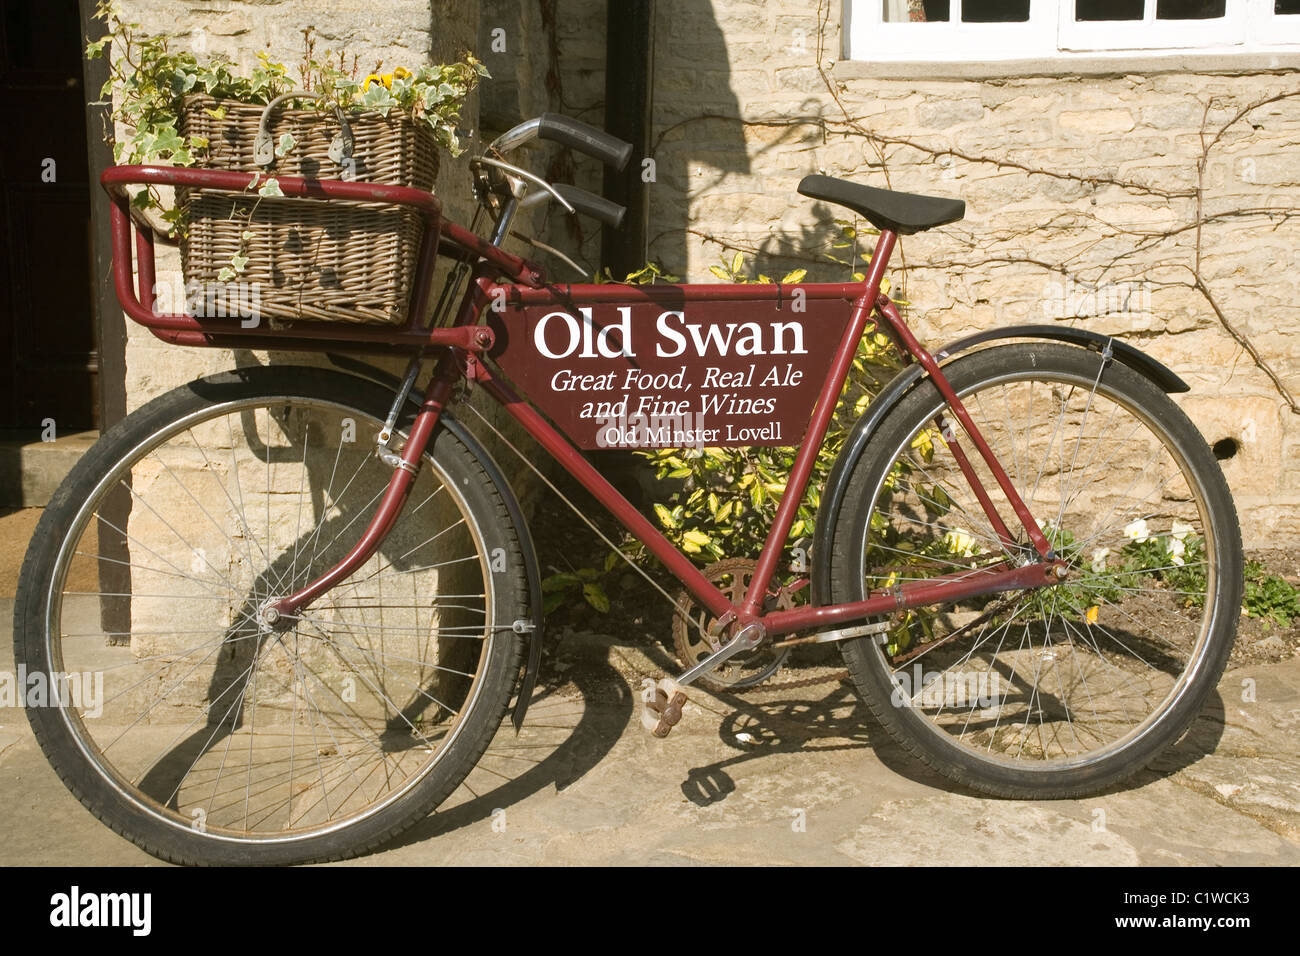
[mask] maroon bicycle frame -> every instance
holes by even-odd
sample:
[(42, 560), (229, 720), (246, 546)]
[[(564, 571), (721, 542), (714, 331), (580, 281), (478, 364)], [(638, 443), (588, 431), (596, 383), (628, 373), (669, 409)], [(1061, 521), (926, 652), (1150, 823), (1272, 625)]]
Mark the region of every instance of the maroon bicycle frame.
[[(743, 627), (757, 623), (771, 636), (847, 623), (904, 609), (987, 594), (1054, 584), (1063, 566), (935, 360), (916, 339), (880, 286), (898, 236), (882, 230), (866, 276), (860, 283), (802, 285), (809, 295), (843, 297), (853, 308), (818, 397), (744, 600), (734, 605), (541, 414), (486, 362), (495, 341), (493, 330), (480, 322), (485, 309), (493, 300), (558, 306), (620, 301), (633, 293), (621, 286), (549, 286), (540, 267), (488, 243), (474, 233), (442, 218), (439, 200), (427, 192), (398, 186), (278, 177), (281, 191), (288, 197), (386, 202), (418, 209), (426, 224), (406, 323), (396, 327), (297, 321), (286, 328), (244, 327), (238, 320), (204, 318), (155, 310), (154, 232), (132, 219), (126, 186), (151, 184), (242, 191), (260, 186), (267, 177), (219, 170), (148, 166), (120, 166), (107, 169), (100, 179), (110, 196), (115, 291), (127, 315), (166, 342), (193, 346), (324, 351), (343, 345), (352, 350), (420, 358), (437, 349), (437, 362), (400, 456), (407, 467), (396, 467), (374, 516), (349, 554), (319, 578), (270, 606), (290, 617), (350, 575), (374, 554), (401, 514), (427, 443), (462, 379), (475, 381), (641, 542), (719, 621)], [(851, 603), (763, 612), (763, 604), (860, 341), (870, 321), (890, 334), (898, 347), (928, 373), (997, 483), (1041, 560), (993, 565), (902, 584)], [(440, 329), (426, 325), (436, 257), (445, 256), (473, 266), (453, 323)], [(951, 430), (946, 444), (998, 536), (1008, 545), (1015, 540)], [(684, 285), (672, 287), (689, 302), (734, 299), (734, 287), (726, 285)], [(132, 281), (132, 230), (135, 226), (136, 282)]]

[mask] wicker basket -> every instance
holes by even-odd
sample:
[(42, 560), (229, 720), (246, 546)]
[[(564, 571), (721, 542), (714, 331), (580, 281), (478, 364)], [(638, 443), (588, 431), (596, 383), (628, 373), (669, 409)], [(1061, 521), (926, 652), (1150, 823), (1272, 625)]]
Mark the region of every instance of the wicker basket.
[[(405, 321), (424, 224), (418, 211), (387, 204), (240, 195), (209, 189), (181, 189), (176, 201), (186, 209), (188, 223), (181, 241), (182, 266), (194, 312), (214, 316), (216, 297), (229, 295), (218, 275), (238, 253), (249, 258), (237, 281), (250, 292), (255, 314), (264, 318), (399, 324)], [(254, 162), (254, 144), (265, 107), (192, 95), (185, 100), (179, 133), (206, 137), (210, 146), (201, 163), (204, 167), (323, 179), (340, 178), (433, 190), (439, 157), (431, 128), (402, 115), (354, 114), (345, 119), (351, 134), (351, 157), (342, 164), (329, 157), (331, 145), (340, 135), (340, 120), (321, 110), (276, 109), (268, 119), (274, 143), (287, 131), (297, 141), (294, 148), (267, 167)], [(224, 106), (224, 117), (211, 115)]]

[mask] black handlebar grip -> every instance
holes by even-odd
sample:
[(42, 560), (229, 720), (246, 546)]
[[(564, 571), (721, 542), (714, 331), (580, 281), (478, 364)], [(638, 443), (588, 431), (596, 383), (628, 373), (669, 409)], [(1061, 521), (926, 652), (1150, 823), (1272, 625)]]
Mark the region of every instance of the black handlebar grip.
[(616, 229), (621, 227), (627, 211), (625, 207), (575, 186), (564, 184), (554, 184), (554, 189), (574, 208), (575, 212), (588, 216)]
[(540, 115), (537, 134), (539, 138), (551, 140), (578, 150), (596, 158), (618, 170), (622, 170), (626, 166), (633, 149), (632, 145), (594, 127), (560, 114), (548, 112)]

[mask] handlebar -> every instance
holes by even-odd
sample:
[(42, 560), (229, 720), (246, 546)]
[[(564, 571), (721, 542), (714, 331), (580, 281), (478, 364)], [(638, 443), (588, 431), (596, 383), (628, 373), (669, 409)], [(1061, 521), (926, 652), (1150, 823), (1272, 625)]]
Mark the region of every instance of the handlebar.
[(576, 212), (593, 218), (616, 229), (621, 228), (627, 211), (625, 207), (606, 198), (568, 184), (555, 184), (555, 188), (562, 198), (572, 206)]
[(539, 116), (538, 136), (571, 147), (596, 158), (620, 171), (626, 166), (633, 149), (633, 145), (596, 128), (560, 114), (547, 112)]
[(633, 145), (585, 123), (560, 114), (549, 112), (516, 126), (499, 137), (492, 143), (492, 147), (499, 152), (505, 152), (515, 148), (534, 138), (546, 139), (572, 148), (591, 156), (620, 171), (625, 168), (633, 150)]
[[(568, 184), (557, 183), (552, 185), (554, 191), (570, 208), (570, 212), (586, 215), (604, 224), (616, 229), (621, 228), (627, 211), (625, 207), (588, 191)], [(524, 209), (546, 201), (550, 198), (546, 193), (533, 193), (521, 204)]]

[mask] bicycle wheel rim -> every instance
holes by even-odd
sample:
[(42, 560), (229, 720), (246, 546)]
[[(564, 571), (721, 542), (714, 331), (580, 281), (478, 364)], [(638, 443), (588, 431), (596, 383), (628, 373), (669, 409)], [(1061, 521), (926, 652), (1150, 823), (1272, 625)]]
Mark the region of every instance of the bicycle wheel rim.
[[(964, 722), (961, 735), (955, 737), (927, 713), (927, 708), (942, 715), (946, 701), (926, 704), (924, 690), (914, 686), (928, 675), (916, 673), (912, 659), (899, 666), (886, 641), (872, 641), (868, 654), (895, 689), (890, 704), (904, 707), (924, 731), (953, 751), (975, 755), (982, 761), (1016, 771), (1054, 773), (1084, 770), (1117, 758), (1179, 705), (1207, 660), (1210, 639), (1219, 626), (1222, 613), (1219, 532), (1208, 504), (1209, 494), (1175, 435), (1116, 386), (1108, 385), (1102, 374), (1105, 364), (1099, 364), (1095, 379), (1054, 368), (1021, 369), (984, 377), (956, 390), (1032, 511), (1043, 525), (1043, 520), (1020, 481), (1020, 474), (991, 437), (981, 414), (972, 408), (972, 396), (1019, 383), (1054, 384), (1082, 389), (1103, 397), (1129, 415), (1159, 443), (1194, 499), (1197, 526), (1204, 551), (1204, 606), (1183, 667), (1160, 698), (1143, 717), (1103, 745), (1082, 750), (1076, 755), (1031, 760), (1020, 749), (1014, 757), (995, 752), (990, 744), (978, 748), (964, 739), (969, 721)], [(932, 428), (929, 423), (949, 407), (935, 392), (934, 400), (909, 419), (924, 423), (912, 429), (884, 458), (889, 463), (872, 484), (870, 513), (875, 514), (890, 479), (893, 463), (906, 454), (918, 435)], [(867, 562), (872, 527), (870, 515), (863, 522), (861, 536), (852, 553), (861, 556), (855, 579), (872, 581)], [(934, 695), (947, 694), (951, 685), (961, 689), (965, 674), (949, 684), (945, 671), (939, 673), (944, 686)], [(978, 458), (964, 430), (956, 434), (971, 460)], [(1001, 509), (1012, 532), (1020, 530), (1008, 508)], [(977, 471), (983, 476), (989, 475), (982, 461), (977, 461)], [(902, 673), (910, 664), (914, 671), (904, 679)], [(1045, 588), (1038, 593), (1049, 595), (1057, 588)], [(994, 704), (1004, 707), (1005, 696)], [(1095, 626), (1084, 625), (1090, 635)], [(1014, 673), (1008, 683), (1014, 686)]]
[[(495, 620), (495, 586), (488, 568), (484, 536), (477, 519), (449, 472), (431, 456), (432, 442), (422, 461), (421, 474), (433, 476), (460, 514), (476, 555), (476, 565), (483, 584), (483, 636), (475, 673), (449, 729), (433, 757), (379, 799), (366, 804), (363, 812), (284, 832), (248, 833), (206, 822), (197, 827), (194, 817), (142, 796), (140, 791), (104, 754), (76, 707), (58, 701), (59, 716), (83, 757), (124, 802), (155, 820), (191, 834), (198, 829), (206, 839), (233, 843), (270, 844), (306, 841), (333, 833), (379, 815), (409, 795), (440, 765), (457, 743), (480, 696), (498, 625)], [(360, 437), (364, 421), (378, 431), (379, 423), (372, 411), (341, 402), (290, 394), (279, 396), (260, 395), (210, 404), (166, 423), (132, 446), (98, 482), (73, 519), (59, 549), (45, 596), (43, 645), (50, 673), (67, 673), (63, 638), (64, 584), (73, 555), (110, 489), (158, 448), (195, 427), (250, 411), (267, 410), (273, 405), (330, 412), (354, 420)], [(366, 524), (353, 518), (354, 538)], [(335, 590), (343, 590), (358, 577), (359, 571)], [(357, 437), (358, 448), (366, 447), (366, 439)]]

